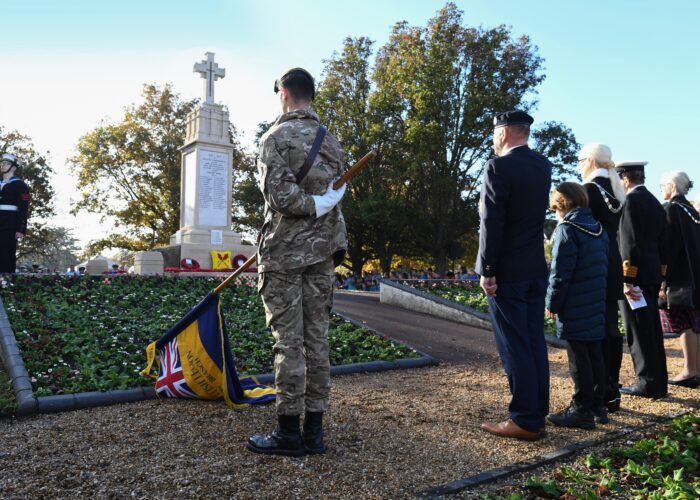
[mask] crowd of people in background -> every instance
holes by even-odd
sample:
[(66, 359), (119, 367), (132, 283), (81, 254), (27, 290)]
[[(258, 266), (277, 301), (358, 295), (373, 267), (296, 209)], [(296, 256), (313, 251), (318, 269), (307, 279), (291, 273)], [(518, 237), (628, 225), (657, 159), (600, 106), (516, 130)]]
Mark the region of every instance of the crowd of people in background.
[(455, 270), (449, 269), (443, 274), (434, 271), (433, 268), (420, 269), (401, 266), (386, 275), (374, 270), (364, 271), (361, 276), (357, 276), (350, 273), (343, 274), (336, 272), (335, 287), (341, 289), (355, 291), (379, 291), (380, 283), (381, 279), (386, 278), (399, 281), (404, 280), (444, 280), (467, 281), (474, 281), (478, 280), (478, 276), (473, 269), (462, 266)]

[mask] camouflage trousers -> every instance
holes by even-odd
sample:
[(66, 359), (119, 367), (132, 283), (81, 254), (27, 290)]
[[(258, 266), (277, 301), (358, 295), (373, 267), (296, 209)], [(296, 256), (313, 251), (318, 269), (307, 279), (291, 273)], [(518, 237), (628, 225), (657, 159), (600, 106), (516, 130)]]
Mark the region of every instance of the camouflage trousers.
[(333, 293), (334, 267), (332, 259), (317, 264), (282, 272), (264, 272), (260, 274), (258, 287), (265, 307), (267, 325), (271, 327), (276, 342), (273, 348), (275, 356), (275, 382), (277, 394), (276, 403), (278, 415), (300, 415), (305, 409), (311, 412), (324, 412), (328, 409), (330, 390), (330, 365), (327, 333)]

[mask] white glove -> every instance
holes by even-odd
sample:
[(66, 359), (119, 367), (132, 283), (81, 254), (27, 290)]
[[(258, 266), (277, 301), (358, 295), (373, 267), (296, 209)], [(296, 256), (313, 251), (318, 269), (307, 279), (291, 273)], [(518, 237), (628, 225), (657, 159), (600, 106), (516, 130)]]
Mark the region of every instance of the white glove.
[(346, 190), (346, 184), (344, 184), (337, 190), (333, 190), (333, 183), (331, 183), (326, 192), (322, 195), (312, 195), (316, 209), (316, 217), (318, 218), (330, 212), (341, 200)]

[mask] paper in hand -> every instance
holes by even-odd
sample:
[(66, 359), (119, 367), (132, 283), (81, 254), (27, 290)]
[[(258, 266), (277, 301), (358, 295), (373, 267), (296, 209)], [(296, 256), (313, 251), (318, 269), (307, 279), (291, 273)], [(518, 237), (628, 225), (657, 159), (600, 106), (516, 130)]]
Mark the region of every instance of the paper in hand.
[(643, 295), (641, 295), (640, 299), (636, 300), (632, 299), (628, 296), (626, 296), (626, 298), (632, 310), (636, 310), (647, 306), (647, 303)]

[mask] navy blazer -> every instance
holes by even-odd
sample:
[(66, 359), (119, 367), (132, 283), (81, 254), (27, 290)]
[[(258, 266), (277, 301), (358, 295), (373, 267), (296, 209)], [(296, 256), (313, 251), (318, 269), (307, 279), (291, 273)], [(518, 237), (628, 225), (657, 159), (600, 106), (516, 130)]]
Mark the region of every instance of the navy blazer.
[(547, 277), (548, 272), (544, 251), (544, 224), (551, 185), (552, 166), (548, 159), (532, 150), (527, 145), (514, 148), (506, 155), (489, 160), (485, 167), (480, 206), (481, 217), (478, 255), (476, 265), (476, 273), (486, 277), (496, 277), (498, 283), (518, 282)]
[(623, 263), (623, 279), (625, 283), (643, 286), (648, 285), (659, 285), (663, 280), (666, 270), (666, 244), (665, 240), (666, 222), (666, 214), (660, 202), (641, 184), (628, 193), (620, 222), (619, 240), (620, 252)]

